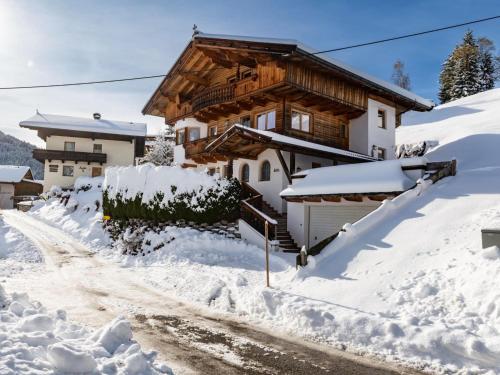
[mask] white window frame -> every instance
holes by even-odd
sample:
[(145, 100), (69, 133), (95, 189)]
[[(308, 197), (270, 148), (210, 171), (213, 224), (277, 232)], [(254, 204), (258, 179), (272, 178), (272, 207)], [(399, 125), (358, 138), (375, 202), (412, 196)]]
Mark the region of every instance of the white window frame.
[[(275, 129), (276, 127), (276, 109), (272, 109), (272, 110), (265, 111), (257, 114), (256, 117), (256, 128), (260, 130), (268, 130)], [(265, 128), (263, 129), (259, 128), (259, 118), (263, 116), (265, 116)], [(274, 122), (270, 128), (269, 123), (269, 116), (272, 112), (274, 115)]]
[[(386, 129), (387, 127), (387, 114), (386, 110), (378, 108), (377, 111), (377, 127), (380, 129)], [(380, 114), (382, 113), (382, 121), (380, 124), (380, 118), (381, 118)]]
[[(63, 165), (62, 172), (62, 176), (67, 177), (74, 177), (74, 166), (72, 165)], [(67, 168), (71, 168), (71, 172), (70, 176), (69, 174), (65, 174), (65, 170), (67, 170)]]
[[(311, 133), (312, 115), (312, 114), (307, 112), (294, 109), (292, 109), (291, 114), (291, 129), (294, 130), (303, 132), (307, 133)], [(299, 116), (299, 128), (293, 127), (293, 119), (294, 113), (298, 114)], [(308, 118), (308, 129), (306, 130), (303, 129), (303, 116), (307, 116)]]

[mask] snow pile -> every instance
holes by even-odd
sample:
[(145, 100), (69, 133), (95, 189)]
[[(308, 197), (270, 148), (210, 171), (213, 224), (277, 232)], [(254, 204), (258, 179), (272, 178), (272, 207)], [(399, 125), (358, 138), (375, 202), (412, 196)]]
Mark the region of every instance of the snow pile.
[(55, 373), (76, 374), (116, 374), (139, 375), (172, 374), (171, 369), (165, 365), (155, 363), (156, 352), (144, 353), (138, 343), (133, 340), (130, 323), (123, 318), (119, 317), (100, 329), (93, 332), (83, 327), (67, 321), (65, 311), (59, 310), (50, 314), (41, 304), (31, 301), (26, 294), (7, 294), (0, 285), (0, 373), (5, 374), (51, 374)]
[(162, 196), (161, 203), (166, 206), (177, 197), (183, 194), (195, 193), (189, 203), (191, 207), (198, 206), (198, 198), (208, 195), (210, 191), (215, 191), (221, 195), (230, 185), (229, 180), (219, 178), (187, 168), (187, 169), (176, 166), (155, 166), (151, 164), (127, 167), (112, 167), (106, 169), (106, 175), (104, 183), (104, 188), (107, 192), (109, 199), (134, 200), (138, 195), (142, 196), (142, 202), (146, 204), (153, 202), (160, 192)]
[(5, 223), (2, 217), (0, 215), (0, 276), (9, 276), (15, 273), (37, 269), (40, 264), (43, 260), (41, 255), (33, 244), (25, 237), (20, 233)]
[(281, 192), (281, 196), (319, 195), (324, 194), (376, 193), (387, 192), (401, 192), (415, 186), (415, 182), (405, 175), (399, 160), (389, 160), (366, 163), (351, 164), (313, 169), (298, 173), (305, 178), (297, 179), (290, 186)]
[(47, 200), (36, 201), (33, 208), (27, 213), (44, 222), (54, 225), (82, 241), (92, 247), (99, 248), (110, 244), (110, 240), (102, 228), (102, 189), (103, 177), (79, 177), (75, 182), (75, 191), (71, 192), (63, 192), (59, 187), (55, 186), (47, 193)]

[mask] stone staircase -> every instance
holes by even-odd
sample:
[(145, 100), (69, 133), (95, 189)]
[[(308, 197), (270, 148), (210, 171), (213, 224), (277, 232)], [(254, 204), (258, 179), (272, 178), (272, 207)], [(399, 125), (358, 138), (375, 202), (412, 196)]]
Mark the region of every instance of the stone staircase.
[(279, 242), (279, 246), (284, 252), (295, 253), (299, 253), (300, 251), (299, 247), (294, 241), (287, 229), (287, 213), (280, 214), (271, 206), (267, 202), (263, 200), (261, 210), (268, 216), (274, 219), (278, 222), (277, 229), (277, 239)]

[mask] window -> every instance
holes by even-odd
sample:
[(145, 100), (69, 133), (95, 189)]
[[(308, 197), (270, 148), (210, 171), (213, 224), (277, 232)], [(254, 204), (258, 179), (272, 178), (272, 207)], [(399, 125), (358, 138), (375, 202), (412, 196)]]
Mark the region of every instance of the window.
[(249, 116), (243, 116), (245, 117), (241, 117), (240, 122), (241, 125), (245, 127), (251, 127), (251, 117)]
[(237, 81), (236, 76), (233, 76), (229, 78), (228, 77), (227, 82), (228, 84), (235, 83)]
[(72, 166), (63, 166), (63, 170), (62, 172), (63, 176), (72, 177), (74, 176), (74, 167)]
[(211, 126), (211, 128), (210, 126), (208, 130), (209, 134), (209, 137), (213, 137), (217, 135), (217, 127), (215, 126)]
[(190, 142), (193, 141), (200, 139), (200, 128), (189, 128), (189, 140)]
[(244, 164), (241, 169), (241, 181), (245, 182), (249, 182), (249, 172), (250, 174), (249, 166), (248, 164)]
[(293, 110), (292, 113), (292, 129), (299, 130), (305, 132), (309, 132), (310, 130), (310, 114), (304, 113)]
[(377, 125), (380, 129), (381, 128), (385, 129), (386, 127), (386, 112), (383, 110), (378, 110), (378, 114)]
[(386, 156), (386, 150), (384, 148), (378, 147), (377, 146), (377, 151), (376, 156), (378, 159), (385, 160)]
[(185, 143), (185, 129), (180, 129), (182, 130), (177, 130), (177, 145), (180, 145)]
[(313, 162), (312, 163), (312, 169), (319, 168), (321, 168), (321, 163)]
[(68, 151), (73, 152), (75, 151), (75, 142), (64, 142), (64, 151)]
[(49, 165), (49, 172), (56, 172), (57, 174), (58, 170), (58, 165)]
[(346, 125), (342, 124), (341, 124), (339, 128), (339, 136), (342, 138), (346, 138)]
[(216, 173), (216, 169), (214, 168), (209, 168), (208, 171), (208, 175), (212, 176)]
[(266, 130), (273, 129), (275, 128), (276, 116), (276, 112), (277, 111), (273, 110), (268, 112), (262, 113), (257, 115), (257, 128), (260, 130)]
[(93, 153), (102, 153), (102, 144), (94, 144), (93, 147)]
[(248, 70), (244, 72), (241, 75), (241, 79), (243, 79), (250, 78), (252, 75), (252, 71), (250, 70)]
[(260, 174), (260, 181), (270, 181), (271, 166), (270, 165), (269, 161), (265, 160), (261, 165)]

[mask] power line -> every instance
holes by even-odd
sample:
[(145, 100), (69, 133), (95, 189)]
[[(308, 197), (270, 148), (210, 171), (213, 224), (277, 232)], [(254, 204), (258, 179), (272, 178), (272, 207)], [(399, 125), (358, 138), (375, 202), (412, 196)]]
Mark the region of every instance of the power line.
[[(479, 23), (488, 21), (500, 18), (500, 15), (457, 24), (424, 31), (379, 40), (342, 47), (309, 53), (311, 55), (316, 55), (331, 52), (339, 51), (377, 44), (413, 37), (437, 32)], [(0, 90), (33, 89), (38, 88), (49, 88), (58, 87), (77, 86), (98, 84), (113, 83), (120, 82), (141, 80), (166, 77), (166, 73), (159, 75), (155, 75), (134, 77), (115, 79), (92, 81), (67, 83), (39, 85), (17, 86), (0, 87)], [(226, 69), (223, 67), (216, 67), (216, 68), (194, 71), (187, 71), (185, 72), (193, 73), (210, 71), (220, 69)]]
[(326, 50), (310, 53), (314, 55), (350, 49), (392, 41), (418, 36), (451, 29), (473, 24), (484, 22), (500, 18), (500, 15), (495, 16), (472, 21), (467, 22), (434, 29), (415, 33), (408, 34), (404, 35), (370, 42), (364, 43), (348, 46)]

